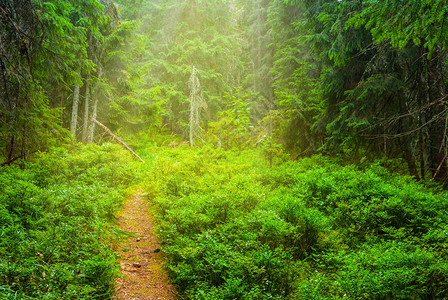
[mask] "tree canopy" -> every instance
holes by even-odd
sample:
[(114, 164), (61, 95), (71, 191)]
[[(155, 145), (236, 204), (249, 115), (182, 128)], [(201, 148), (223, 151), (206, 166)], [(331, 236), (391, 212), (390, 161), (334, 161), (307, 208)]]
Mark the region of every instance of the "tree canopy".
[[(295, 157), (324, 153), (346, 156), (355, 161), (380, 158), (402, 158), (414, 178), (446, 180), (446, 70), (448, 36), (445, 32), (447, 13), (446, 4), (440, 0), (415, 1), (259, 0), (242, 1), (232, 0), (201, 1), (197, 0), (140, 1), (82, 0), (63, 1), (21, 0), (2, 3), (1, 67), (2, 126), (3, 146), (6, 151), (5, 163), (36, 151), (45, 149), (70, 135), (87, 143), (95, 140), (95, 127), (90, 118), (99, 118), (113, 130), (129, 134), (143, 131), (168, 130), (187, 140), (195, 126), (202, 129), (200, 141), (220, 146), (225, 142), (217, 133), (218, 124), (239, 122), (239, 114), (228, 114), (234, 100), (243, 95), (251, 120), (242, 144), (255, 146), (266, 135)], [(188, 83), (194, 69), (206, 104), (197, 114), (197, 125), (191, 127), (191, 87)]]

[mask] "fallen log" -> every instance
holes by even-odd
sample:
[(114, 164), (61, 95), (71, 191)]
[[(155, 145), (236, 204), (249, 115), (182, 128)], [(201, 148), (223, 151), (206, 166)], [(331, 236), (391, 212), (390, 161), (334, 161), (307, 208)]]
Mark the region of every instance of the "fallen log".
[(99, 125), (101, 127), (110, 135), (121, 144), (130, 152), (142, 162), (144, 163), (144, 161), (127, 145), (117, 136), (113, 133), (104, 125), (100, 122), (93, 118), (92, 117), (92, 121)]

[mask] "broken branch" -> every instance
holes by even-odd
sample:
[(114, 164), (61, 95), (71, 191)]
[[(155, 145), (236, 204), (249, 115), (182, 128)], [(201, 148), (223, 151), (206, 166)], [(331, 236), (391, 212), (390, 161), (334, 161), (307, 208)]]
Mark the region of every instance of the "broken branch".
[(131, 148), (122, 141), (119, 137), (114, 134), (104, 125), (100, 122), (98, 121), (94, 118), (92, 118), (92, 121), (99, 125), (101, 127), (110, 135), (121, 144), (130, 152), (142, 162), (144, 163), (144, 162)]

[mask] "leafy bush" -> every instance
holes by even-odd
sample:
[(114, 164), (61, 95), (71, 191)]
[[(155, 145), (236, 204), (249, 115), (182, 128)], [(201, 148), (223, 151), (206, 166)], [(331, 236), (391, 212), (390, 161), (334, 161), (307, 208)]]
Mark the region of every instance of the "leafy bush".
[(448, 218), (444, 212), (448, 207), (447, 193), (439, 189), (430, 190), (409, 177), (393, 175), (377, 164), (361, 170), (354, 166), (341, 166), (321, 156), (290, 162), (267, 168), (262, 153), (251, 150), (239, 152), (205, 149), (158, 150), (150, 167), (144, 170), (151, 182), (148, 186), (158, 212), (159, 234), (165, 243), (164, 248), (169, 257), (169, 267), (173, 280), (187, 299), (442, 299), (448, 297), (447, 256), (446, 250)]
[(116, 255), (110, 250), (110, 241), (112, 237), (110, 226), (113, 217), (126, 193), (126, 187), (133, 181), (129, 156), (118, 147), (110, 145), (100, 146), (84, 146), (74, 145), (70, 149), (58, 148), (47, 154), (43, 154), (36, 161), (26, 164), (24, 168), (14, 167), (3, 167), (0, 176), (0, 224), (1, 229), (0, 242), (0, 299), (77, 299), (110, 298), (113, 280), (117, 273)]

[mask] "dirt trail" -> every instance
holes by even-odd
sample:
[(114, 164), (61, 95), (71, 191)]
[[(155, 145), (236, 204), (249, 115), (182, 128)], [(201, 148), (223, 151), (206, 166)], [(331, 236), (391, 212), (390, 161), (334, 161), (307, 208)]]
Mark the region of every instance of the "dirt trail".
[(176, 299), (176, 290), (170, 282), (167, 274), (163, 267), (164, 259), (163, 254), (160, 250), (160, 244), (158, 240), (154, 235), (154, 219), (149, 213), (149, 206), (146, 200), (142, 198), (141, 194), (137, 192), (126, 200), (123, 209), (118, 217), (119, 227), (122, 230), (135, 233), (136, 237), (131, 237), (123, 243), (118, 251), (121, 258), (120, 267), (120, 271), (123, 276), (118, 278), (116, 284), (116, 299), (151, 300), (161, 299), (166, 300)]

